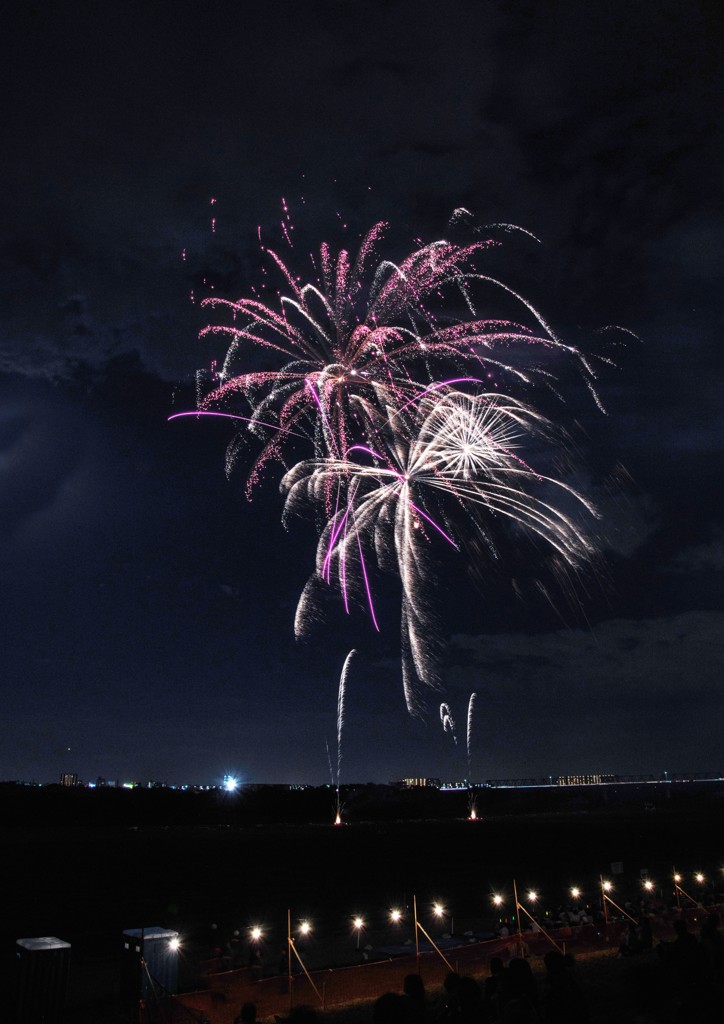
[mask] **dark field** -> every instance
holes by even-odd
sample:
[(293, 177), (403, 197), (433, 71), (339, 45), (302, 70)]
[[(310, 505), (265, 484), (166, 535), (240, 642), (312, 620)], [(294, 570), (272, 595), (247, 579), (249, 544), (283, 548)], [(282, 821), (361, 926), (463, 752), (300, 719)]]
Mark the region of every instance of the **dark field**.
[[(346, 793), (346, 825), (333, 826), (333, 795), (326, 790), (229, 798), (162, 791), (100, 792), (1, 786), (3, 890), (0, 985), (11, 991), (15, 939), (51, 935), (72, 942), (71, 1018), (78, 1024), (117, 1023), (122, 931), (159, 925), (179, 931), (183, 941), (179, 980), (183, 991), (206, 987), (203, 963), (214, 944), (223, 947), (237, 929), (242, 937), (235, 950), (242, 964), (248, 963), (247, 927), (258, 924), (264, 928), (265, 975), (277, 972), (286, 946), (287, 909), (291, 907), (293, 924), (308, 916), (314, 932), (301, 948), (310, 969), (354, 962), (358, 955), (350, 928), (351, 914), (364, 914), (367, 927), (360, 944), (378, 946), (410, 940), (413, 895), (417, 895), (420, 921), (435, 937), (452, 924), (432, 921), (429, 904), (438, 898), (455, 918), (455, 935), (494, 928), (500, 915), (492, 913), (491, 892), (511, 895), (514, 878), (521, 893), (535, 885), (551, 915), (567, 900), (567, 887), (577, 884), (595, 909), (600, 873), (610, 877), (612, 861), (623, 861), (624, 874), (614, 877), (617, 898), (640, 896), (642, 868), (659, 884), (659, 898), (670, 901), (672, 864), (684, 873), (685, 885), (710, 898), (722, 888), (722, 791), (716, 782), (706, 786), (633, 786), (618, 794), (597, 789), (574, 794), (489, 792), (479, 796), (480, 821), (468, 821), (465, 794), (401, 794), (390, 787), (365, 787)], [(387, 911), (393, 904), (407, 909), (407, 919), (395, 929), (388, 924)], [(694, 869), (707, 872), (707, 886), (699, 891), (691, 880)]]
[[(338, 829), (322, 821), (331, 807), (329, 794), (321, 791), (315, 824), (233, 823), (243, 804), (194, 804), (195, 820), (179, 821), (192, 804), (154, 802), (150, 792), (134, 805), (117, 803), (116, 825), (87, 800), (93, 793), (56, 793), (54, 798), (15, 793), (7, 804), (3, 834), (4, 890), (2, 925), (3, 964), (11, 962), (13, 942), (20, 937), (54, 935), (72, 942), (74, 970), (102, 959), (111, 978), (123, 928), (158, 925), (177, 929), (197, 953), (253, 923), (266, 929), (270, 959), (276, 960), (285, 943), (287, 907), (295, 920), (309, 916), (315, 927), (307, 948), (310, 962), (348, 960), (352, 946), (349, 924), (351, 914), (364, 914), (375, 942), (393, 942), (410, 936), (392, 932), (385, 915), (390, 906), (410, 906), (416, 893), (422, 918), (431, 927), (429, 905), (439, 898), (455, 917), (455, 932), (492, 925), (490, 893), (511, 893), (514, 877), (521, 892), (532, 885), (541, 892), (544, 906), (552, 910), (567, 900), (567, 888), (575, 883), (595, 903), (599, 873), (611, 877), (611, 862), (623, 861), (624, 875), (615, 879), (618, 893), (640, 894), (640, 870), (659, 882), (662, 899), (669, 899), (672, 864), (685, 874), (702, 869), (715, 892), (722, 887), (721, 793), (713, 783), (708, 790), (681, 791), (660, 801), (651, 796), (652, 788), (599, 807), (548, 807), (539, 813), (499, 801), (480, 799), (481, 821), (471, 823), (463, 818), (353, 822)], [(446, 810), (465, 814), (463, 798), (451, 793)]]

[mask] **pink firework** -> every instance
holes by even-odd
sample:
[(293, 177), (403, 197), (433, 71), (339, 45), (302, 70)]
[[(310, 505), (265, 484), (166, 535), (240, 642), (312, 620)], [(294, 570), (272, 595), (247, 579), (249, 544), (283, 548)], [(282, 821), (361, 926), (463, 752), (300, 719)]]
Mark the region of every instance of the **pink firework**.
[[(227, 316), (231, 322), (206, 326), (201, 336), (227, 338), (229, 345), (217, 387), (199, 401), (199, 411), (223, 411), (238, 414), (240, 402), (249, 422), (248, 430), (263, 442), (249, 475), (249, 487), (257, 481), (264, 465), (271, 459), (296, 460), (298, 450), (289, 445), (292, 436), (302, 434), (313, 443), (316, 456), (341, 458), (355, 442), (373, 443), (380, 415), (411, 400), (434, 381), (471, 366), (476, 376), (509, 375), (526, 384), (548, 376), (532, 353), (541, 346), (578, 354), (558, 339), (544, 319), (527, 301), (502, 283), (480, 272), (477, 265), (484, 252), (497, 243), (488, 240), (462, 246), (443, 240), (420, 246), (398, 264), (377, 258), (377, 249), (386, 225), (379, 222), (366, 234), (355, 257), (343, 249), (335, 257), (326, 243), (321, 246), (315, 281), (303, 283), (274, 251), (266, 249), (286, 284), (276, 308), (255, 298), (204, 300), (204, 306)], [(532, 326), (479, 316), (470, 295), (474, 282), (490, 283), (513, 299), (532, 321)], [(248, 369), (248, 348), (263, 349), (277, 365), (267, 370)], [(502, 359), (502, 352), (510, 345), (525, 346), (514, 365)]]

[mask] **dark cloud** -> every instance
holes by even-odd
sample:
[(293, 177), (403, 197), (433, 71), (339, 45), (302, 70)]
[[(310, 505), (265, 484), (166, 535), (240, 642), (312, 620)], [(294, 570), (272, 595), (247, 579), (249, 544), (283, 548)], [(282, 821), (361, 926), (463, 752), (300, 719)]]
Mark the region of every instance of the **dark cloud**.
[(500, 776), (545, 775), (567, 764), (574, 770), (634, 770), (647, 761), (653, 770), (691, 764), (716, 766), (719, 756), (716, 721), (724, 710), (720, 683), (724, 669), (724, 647), (721, 643), (724, 614), (718, 612), (688, 612), (660, 619), (604, 621), (590, 631), (572, 630), (533, 636), (521, 633), (451, 638), (449, 682), (463, 704), (472, 690), (478, 693), (480, 723), (479, 755), (488, 772), (497, 764)]
[(663, 571), (680, 574), (685, 573), (724, 572), (724, 536), (720, 535), (705, 543), (679, 551), (669, 563), (663, 567)]

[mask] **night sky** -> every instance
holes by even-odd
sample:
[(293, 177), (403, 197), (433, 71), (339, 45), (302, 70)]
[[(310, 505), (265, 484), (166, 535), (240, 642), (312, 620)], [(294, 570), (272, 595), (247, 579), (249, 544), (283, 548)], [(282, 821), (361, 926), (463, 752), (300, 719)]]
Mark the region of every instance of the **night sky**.
[[(477, 691), (473, 775), (482, 779), (581, 771), (652, 772), (722, 768), (724, 587), (722, 271), (724, 267), (722, 22), (718, 5), (700, 0), (627, 3), (350, 0), (68, 3), (13, 3), (4, 18), (0, 365), (1, 779), (57, 781), (59, 773), (214, 784), (228, 770), (256, 782), (328, 780), (325, 738), (334, 746), (337, 682), (347, 650), (358, 649), (348, 685), (342, 781), (385, 781), (408, 775), (462, 777), (467, 697)], [(263, 279), (257, 231), (305, 275), (311, 247), (351, 245), (378, 218), (391, 223), (383, 254), (397, 260), (416, 243), (445, 236), (450, 214), (462, 205), (482, 224), (515, 223), (541, 239), (509, 234), (491, 266), (540, 307), (562, 336), (586, 350), (600, 326), (619, 323), (634, 333), (598, 382), (606, 416), (579, 382), (563, 377), (565, 420), (575, 429), (587, 491), (603, 510), (601, 564), (581, 585), (577, 608), (514, 597), (504, 570), (471, 581), (463, 563), (449, 566), (439, 589), (445, 649), (445, 686), (424, 722), (408, 717), (401, 690), (394, 580), (381, 580), (382, 635), (360, 614), (346, 619), (333, 599), (311, 641), (297, 645), (292, 628), (296, 600), (313, 565), (314, 535), (309, 523), (282, 525), (278, 480), (273, 473), (248, 504), (241, 475), (224, 476), (229, 424), (166, 419), (171, 412), (194, 407), (194, 374), (224, 350), (197, 335), (209, 318), (197, 301), (210, 293), (238, 299)], [(442, 731), (436, 710), (447, 699), (458, 722), (459, 744)], [(283, 247), (282, 196), (297, 231), (294, 251)]]

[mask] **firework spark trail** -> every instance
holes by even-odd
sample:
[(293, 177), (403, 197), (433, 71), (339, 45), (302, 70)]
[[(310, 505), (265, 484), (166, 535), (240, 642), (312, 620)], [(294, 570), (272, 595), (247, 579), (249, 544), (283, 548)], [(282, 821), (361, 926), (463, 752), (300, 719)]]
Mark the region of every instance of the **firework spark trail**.
[(443, 702), (440, 706), (440, 715), (441, 723), (443, 727), (443, 731), (452, 735), (455, 745), (457, 745), (457, 738), (455, 724), (449, 705)]
[(466, 746), (467, 759), (468, 779), (472, 778), (472, 748), (473, 726), (473, 715), (477, 694), (472, 692), (469, 699), (467, 715)]
[(171, 421), (175, 419), (193, 417), (197, 418), (206, 417), (212, 417), (241, 421), (251, 424), (260, 425), (270, 429), (306, 440), (305, 435), (295, 433), (283, 427), (269, 423), (262, 423), (258, 420), (250, 417), (245, 417), (240, 415), (216, 411), (202, 410), (195, 410), (172, 414), (167, 417), (167, 421)]
[(337, 768), (336, 785), (338, 791), (340, 784), (342, 759), (342, 739), (345, 716), (345, 705), (347, 681), (352, 660), (356, 653), (356, 649), (352, 649), (348, 654), (345, 660), (340, 678), (338, 693), (337, 712)]

